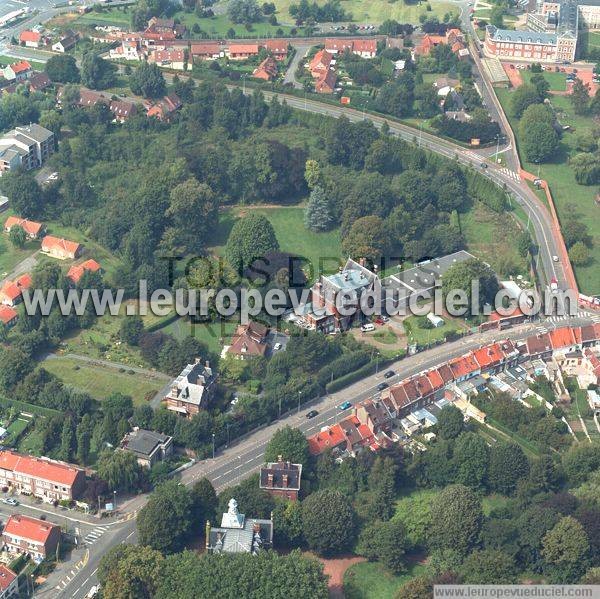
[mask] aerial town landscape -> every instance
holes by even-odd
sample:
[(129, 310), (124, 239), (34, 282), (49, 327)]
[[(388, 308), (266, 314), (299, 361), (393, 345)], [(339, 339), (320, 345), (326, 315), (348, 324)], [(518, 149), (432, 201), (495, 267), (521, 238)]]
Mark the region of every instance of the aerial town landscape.
[(0, 0), (0, 598), (149, 599), (233, 598), (432, 599), (444, 597), (600, 597), (600, 0)]

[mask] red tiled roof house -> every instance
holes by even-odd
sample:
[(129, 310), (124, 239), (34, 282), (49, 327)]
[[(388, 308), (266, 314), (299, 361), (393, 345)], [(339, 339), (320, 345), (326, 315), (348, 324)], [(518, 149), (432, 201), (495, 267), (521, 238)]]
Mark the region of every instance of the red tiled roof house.
[(47, 236), (43, 238), (41, 248), (42, 252), (59, 259), (75, 259), (79, 257), (83, 250), (83, 246), (79, 243), (47, 235)]
[(60, 527), (49, 522), (19, 514), (13, 514), (9, 518), (2, 534), (2, 541), (5, 548), (10, 552), (29, 555), (37, 562), (55, 554), (61, 538), (61, 531)]
[(85, 488), (85, 471), (74, 465), (43, 457), (39, 458), (5, 450), (0, 452), (0, 487), (6, 486), (16, 491), (30, 494), (40, 498), (49, 503), (62, 500), (72, 500), (78, 498)]
[(5, 222), (4, 227), (5, 232), (9, 233), (14, 226), (18, 226), (22, 228), (30, 239), (36, 239), (42, 234), (45, 228), (43, 224), (14, 216), (10, 216)]

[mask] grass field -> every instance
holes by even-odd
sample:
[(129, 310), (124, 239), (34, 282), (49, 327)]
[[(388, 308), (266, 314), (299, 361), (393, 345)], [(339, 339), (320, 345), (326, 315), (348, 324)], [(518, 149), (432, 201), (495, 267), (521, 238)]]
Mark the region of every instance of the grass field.
[[(428, 16), (436, 15), (441, 19), (447, 13), (458, 13), (456, 7), (450, 2), (445, 2), (437, 0), (433, 0), (428, 3), (431, 7), (431, 11), (427, 11), (427, 3), (420, 1), (410, 5), (403, 0), (390, 1), (386, 0), (345, 0), (340, 4), (346, 12), (352, 14), (352, 20), (359, 24), (379, 24), (388, 19), (394, 19), (402, 23), (408, 23), (419, 24), (419, 15), (424, 14)], [(274, 0), (277, 10), (276, 16), (280, 22), (293, 22), (293, 18), (289, 14), (289, 8), (291, 4), (297, 4), (299, 0)]]
[(460, 229), (466, 240), (468, 249), (472, 254), (490, 264), (499, 275), (504, 276), (521, 274), (526, 275), (528, 271), (526, 262), (518, 253), (514, 240), (520, 230), (514, 218), (507, 213), (497, 213), (491, 210), (481, 203), (477, 202), (468, 212), (459, 215), (458, 222)]
[(416, 343), (420, 345), (426, 345), (430, 343), (444, 339), (448, 334), (455, 333), (460, 329), (455, 321), (444, 318), (445, 322), (442, 326), (429, 329), (422, 328), (418, 326), (418, 321), (419, 317), (415, 316), (410, 316), (403, 321), (407, 332), (407, 336), (409, 344)]
[(114, 7), (97, 9), (77, 17), (73, 24), (76, 25), (98, 25), (129, 26), (131, 22), (131, 12), (128, 6), (122, 7)]
[[(561, 220), (574, 212), (580, 220), (585, 223), (593, 240), (592, 259), (588, 265), (574, 268), (580, 292), (590, 295), (600, 294), (600, 212), (594, 201), (596, 190), (595, 186), (585, 186), (577, 184), (573, 173), (568, 164), (568, 159), (576, 153), (576, 132), (590, 130), (592, 123), (592, 119), (575, 115), (567, 96), (552, 96), (551, 102), (557, 112), (561, 124), (571, 126), (574, 131), (563, 134), (556, 156), (550, 161), (539, 166), (540, 176), (548, 182)], [(496, 89), (496, 93), (507, 115), (518, 140), (518, 122), (511, 114), (510, 105), (511, 91), (504, 89)], [(521, 156), (523, 167), (536, 175), (538, 166), (528, 162)]]
[(160, 331), (169, 334), (180, 340), (186, 337), (191, 336), (206, 344), (211, 352), (219, 355), (224, 345), (229, 344), (232, 335), (236, 328), (237, 323), (228, 321), (223, 321), (195, 324), (186, 319), (180, 318), (167, 326)]
[[(0, 55), (0, 66), (4, 67), (19, 61), (20, 59), (10, 56)], [(44, 63), (32, 60), (28, 60), (28, 61), (34, 70), (44, 70)]]
[[(271, 25), (266, 21), (251, 24), (249, 30), (244, 24), (235, 24), (230, 21), (226, 14), (218, 15), (211, 18), (199, 18), (193, 13), (189, 13), (180, 11), (174, 15), (190, 29), (197, 23), (202, 31), (206, 33), (211, 37), (226, 37), (229, 30), (233, 28), (236, 37), (240, 38), (249, 37), (276, 37), (278, 29), (281, 29), (285, 35), (291, 35), (291, 31), (295, 27), (289, 24), (285, 25)], [(302, 28), (296, 28), (299, 34), (302, 32)], [(278, 20), (281, 20), (278, 14)]]
[[(39, 249), (40, 243), (36, 241), (31, 241), (27, 242), (24, 248), (20, 249), (12, 245), (6, 233), (0, 233), (0, 278), (4, 278), (21, 262), (30, 256)], [(2, 223), (5, 220), (3, 214)]]
[(344, 575), (344, 595), (346, 599), (392, 599), (397, 596), (396, 594), (400, 586), (412, 578), (421, 575), (425, 572), (425, 566), (420, 564), (411, 564), (404, 574), (397, 576), (390, 573), (378, 563), (363, 562), (351, 566)]
[(217, 255), (222, 255), (227, 238), (236, 219), (242, 217), (250, 211), (264, 215), (271, 223), (275, 231), (281, 250), (307, 259), (308, 263), (305, 268), (308, 280), (313, 281), (321, 269), (327, 272), (333, 272), (337, 270), (341, 256), (341, 249), (339, 231), (317, 233), (307, 230), (304, 225), (304, 208), (299, 206), (269, 208), (258, 206), (251, 207), (237, 207), (221, 212), (219, 220), (219, 225), (215, 233), (211, 249)]
[(162, 387), (161, 383), (155, 380), (150, 380), (142, 375), (136, 373), (122, 372), (115, 368), (106, 367), (99, 364), (90, 365), (73, 359), (62, 357), (57, 357), (45, 360), (41, 363), (42, 367), (59, 378), (67, 385), (79, 391), (86, 392), (98, 400), (104, 399), (113, 393), (121, 393), (132, 397), (134, 404), (144, 403), (146, 394), (157, 391)]
[[(542, 73), (544, 77), (550, 86), (550, 91), (566, 91), (566, 73), (554, 72), (550, 71), (546, 71)], [(525, 83), (529, 83), (531, 78), (535, 74), (528, 70), (522, 70), (521, 75)]]

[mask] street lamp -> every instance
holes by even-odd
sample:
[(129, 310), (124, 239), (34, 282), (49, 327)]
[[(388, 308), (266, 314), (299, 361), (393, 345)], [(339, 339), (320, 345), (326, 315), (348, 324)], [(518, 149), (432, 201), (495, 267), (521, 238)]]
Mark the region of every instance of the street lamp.
[(230, 424), (228, 423), (226, 423), (227, 437), (227, 446), (228, 446), (230, 441), (229, 432), (229, 428)]
[(497, 142), (496, 146), (495, 161), (496, 165), (498, 162), (499, 142), (500, 136), (501, 135), (497, 134), (496, 137)]
[(246, 80), (247, 74), (244, 74), (240, 77), (242, 77), (243, 83), (243, 93), (245, 96), (246, 84)]
[(366, 118), (366, 108), (368, 107), (369, 99), (367, 99), (365, 105), (363, 107), (363, 120), (367, 119)]
[(213, 431), (212, 436), (212, 455), (213, 461), (215, 458), (215, 434)]
[(303, 391), (299, 391), (298, 394), (298, 406), (297, 410), (299, 414), (300, 411), (300, 403), (302, 392)]
[(116, 498), (117, 492), (115, 489), (113, 492), (113, 510), (116, 511), (117, 506), (117, 502)]
[(280, 395), (278, 402), (278, 408), (279, 406), (278, 415), (279, 420), (281, 417), (281, 397)]

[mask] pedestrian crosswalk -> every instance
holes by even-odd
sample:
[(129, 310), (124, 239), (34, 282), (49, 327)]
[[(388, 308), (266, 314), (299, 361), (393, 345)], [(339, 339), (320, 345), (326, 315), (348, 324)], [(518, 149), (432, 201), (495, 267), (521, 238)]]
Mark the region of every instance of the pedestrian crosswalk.
[(519, 176), (516, 172), (509, 169), (505, 167), (504, 167), (500, 169), (500, 172), (507, 176), (516, 181), (520, 181), (520, 177)]
[(86, 535), (83, 540), (85, 544), (89, 546), (93, 544), (108, 530), (108, 526), (98, 526)]

